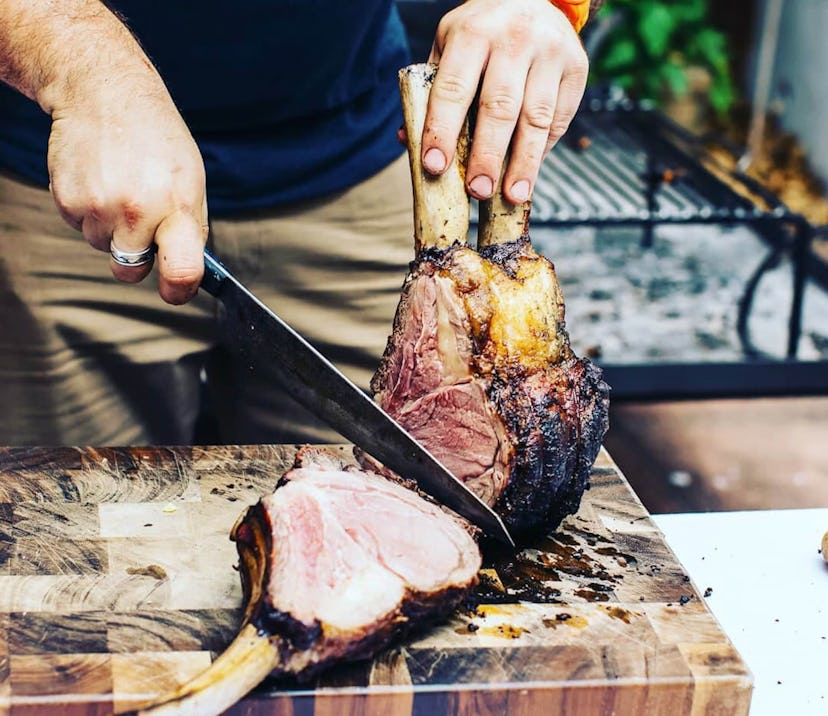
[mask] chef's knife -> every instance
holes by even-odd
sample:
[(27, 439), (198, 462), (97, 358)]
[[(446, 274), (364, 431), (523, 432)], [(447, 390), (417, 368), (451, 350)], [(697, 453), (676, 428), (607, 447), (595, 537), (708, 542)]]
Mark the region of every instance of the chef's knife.
[(404, 478), (414, 479), (422, 490), (482, 529), (492, 537), (514, 544), (500, 517), (454, 476), (406, 431), (299, 334), (263, 304), (234, 277), (208, 250), (204, 251), (205, 274), (200, 286), (222, 302), (227, 312), (228, 326), (236, 332), (234, 344), (252, 362), (265, 360), (281, 386), (299, 402), (346, 438)]

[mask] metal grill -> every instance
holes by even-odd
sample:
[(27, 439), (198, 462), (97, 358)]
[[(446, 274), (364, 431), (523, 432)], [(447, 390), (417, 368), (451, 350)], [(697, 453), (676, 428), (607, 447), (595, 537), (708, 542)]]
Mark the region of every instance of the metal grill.
[[(809, 265), (814, 228), (800, 215), (790, 210), (772, 193), (742, 173), (725, 169), (706, 151), (702, 141), (648, 106), (626, 101), (592, 100), (586, 101), (563, 140), (545, 159), (533, 194), (532, 226), (642, 226), (642, 245), (652, 245), (654, 227), (660, 224), (702, 223), (728, 225), (749, 223), (769, 245), (769, 253), (747, 282), (739, 307), (737, 329), (747, 361), (737, 364), (704, 365), (703, 374), (687, 372), (690, 366), (644, 366), (617, 371), (605, 366), (612, 382), (637, 384), (626, 393), (651, 397), (682, 393), (767, 393), (822, 392), (828, 389), (828, 371), (824, 362), (808, 363), (794, 361), (800, 336), (803, 293)], [(762, 274), (788, 253), (793, 261), (793, 290), (788, 331), (787, 362), (773, 361), (756, 349), (749, 336), (748, 321), (755, 292)]]
[[(658, 113), (630, 105), (593, 107), (579, 114), (561, 148), (551, 154), (544, 166), (535, 219), (547, 224), (588, 223), (619, 223), (716, 222), (739, 221), (762, 218), (768, 213), (718, 179), (693, 156), (680, 146), (686, 143), (686, 135)], [(773, 215), (781, 219), (790, 213), (774, 197), (763, 197), (772, 207)]]
[(541, 167), (533, 198), (532, 221), (534, 225), (561, 226), (614, 224), (650, 225), (663, 223), (804, 222), (803, 218), (789, 210), (776, 196), (745, 175), (720, 169), (728, 177), (725, 181), (716, 176), (713, 159), (706, 152), (698, 139), (656, 111), (634, 103), (593, 100), (579, 112), (561, 143), (547, 157)]

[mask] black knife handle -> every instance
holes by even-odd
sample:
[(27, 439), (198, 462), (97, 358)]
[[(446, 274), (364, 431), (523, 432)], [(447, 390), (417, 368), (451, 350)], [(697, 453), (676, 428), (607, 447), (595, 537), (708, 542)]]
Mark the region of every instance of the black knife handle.
[(221, 263), (213, 256), (209, 250), (204, 249), (204, 274), (200, 286), (214, 297), (218, 296), (221, 286), (229, 275), (227, 271)]

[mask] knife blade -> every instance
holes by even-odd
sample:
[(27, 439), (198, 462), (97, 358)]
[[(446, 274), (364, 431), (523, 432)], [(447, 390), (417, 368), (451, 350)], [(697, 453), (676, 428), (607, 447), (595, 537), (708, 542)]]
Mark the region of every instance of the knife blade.
[(279, 383), (296, 400), (346, 438), (402, 477), (414, 479), (422, 490), (482, 529), (486, 534), (512, 545), (513, 541), (500, 517), (455, 477), (415, 439), (297, 332), (260, 301), (231, 274), (209, 251), (204, 251), (205, 272), (200, 287), (222, 302), (227, 313), (228, 324), (238, 329), (234, 345), (252, 362), (265, 361)]

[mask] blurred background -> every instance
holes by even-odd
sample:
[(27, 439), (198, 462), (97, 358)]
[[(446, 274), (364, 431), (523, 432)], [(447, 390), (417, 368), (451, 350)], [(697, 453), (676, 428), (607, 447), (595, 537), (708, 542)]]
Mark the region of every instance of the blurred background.
[[(828, 506), (828, 450), (823, 444), (828, 417), (828, 137), (820, 120), (828, 114), (828, 49), (823, 28), (828, 27), (828, 0), (681, 0), (608, 0), (582, 34), (591, 62), (590, 84), (579, 114), (566, 137), (546, 159), (534, 196), (531, 233), (535, 246), (555, 262), (567, 304), (567, 321), (575, 349), (601, 364), (614, 391), (607, 447), (651, 512), (696, 511)], [(416, 60), (426, 60), (438, 18), (454, 4), (437, 0), (398, 0)]]

